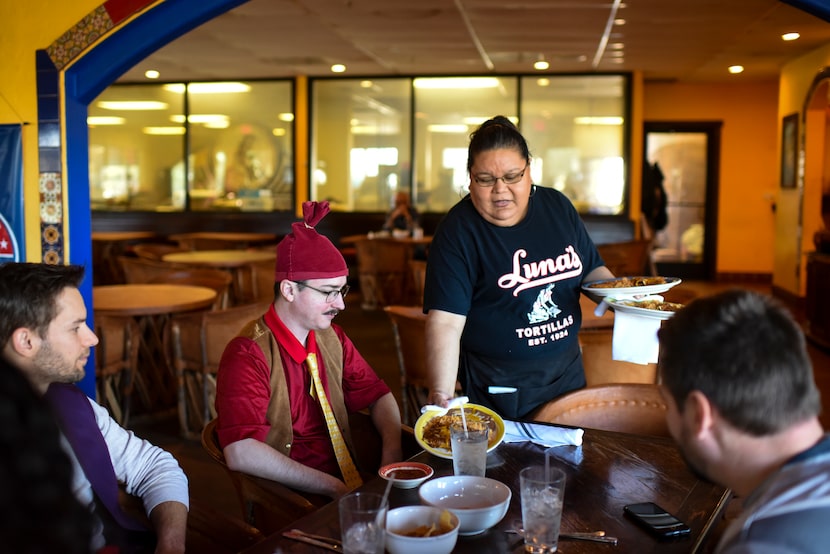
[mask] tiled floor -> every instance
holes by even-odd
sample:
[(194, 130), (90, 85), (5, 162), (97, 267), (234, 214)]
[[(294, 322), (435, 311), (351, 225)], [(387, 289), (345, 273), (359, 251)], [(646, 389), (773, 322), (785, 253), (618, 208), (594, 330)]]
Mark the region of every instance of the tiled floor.
[[(239, 517), (241, 513), (235, 492), (225, 471), (206, 455), (197, 441), (183, 439), (178, 436), (178, 423), (174, 413), (164, 416), (135, 418), (131, 425), (139, 435), (143, 436), (166, 448), (176, 456), (189, 478), (191, 495), (194, 500), (233, 517)], [(388, 319), (382, 310), (368, 311), (361, 310), (359, 293), (348, 297), (348, 309), (341, 313), (336, 320), (347, 332), (365, 358), (386, 381), (396, 396), (400, 401), (400, 383), (393, 336)], [(830, 353), (809, 344), (810, 352), (813, 359), (816, 380), (826, 402), (830, 404)], [(682, 283), (677, 290), (678, 295), (686, 298), (697, 295), (704, 295), (727, 288), (738, 286), (769, 292), (769, 285), (741, 284)], [(830, 413), (826, 412), (821, 417), (826, 428), (830, 429)]]

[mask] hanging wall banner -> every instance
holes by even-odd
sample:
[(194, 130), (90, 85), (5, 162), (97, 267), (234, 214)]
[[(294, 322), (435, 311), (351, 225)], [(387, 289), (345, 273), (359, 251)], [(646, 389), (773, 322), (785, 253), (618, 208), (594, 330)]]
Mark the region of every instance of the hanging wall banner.
[(0, 125), (0, 263), (11, 261), (20, 261), (24, 259), (23, 242), (24, 217), (23, 209), (22, 162), (22, 148), (21, 125)]

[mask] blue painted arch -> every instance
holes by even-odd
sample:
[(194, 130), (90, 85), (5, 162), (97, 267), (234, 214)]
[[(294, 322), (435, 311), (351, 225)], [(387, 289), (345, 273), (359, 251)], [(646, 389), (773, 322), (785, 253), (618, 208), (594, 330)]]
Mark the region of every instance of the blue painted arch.
[[(245, 2), (246, 0), (172, 0), (160, 2), (142, 14), (126, 22), (84, 53), (64, 72), (63, 93), (65, 110), (64, 127), (66, 162), (64, 175), (68, 229), (69, 263), (86, 266), (86, 276), (80, 292), (91, 311), (87, 318), (92, 319), (92, 264), (91, 217), (89, 187), (87, 111), (89, 103), (122, 74), (156, 50), (178, 37), (221, 14)], [(95, 397), (95, 371), (94, 358), (90, 357), (85, 378), (78, 384), (88, 396)]]

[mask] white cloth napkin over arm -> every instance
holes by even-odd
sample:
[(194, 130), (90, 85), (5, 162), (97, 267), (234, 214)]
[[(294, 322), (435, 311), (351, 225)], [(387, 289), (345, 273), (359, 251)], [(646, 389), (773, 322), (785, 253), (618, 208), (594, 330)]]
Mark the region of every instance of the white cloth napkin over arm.
[(657, 332), (660, 328), (661, 321), (657, 319), (616, 311), (613, 331), (612, 348), (612, 356), (614, 360), (630, 362), (640, 364), (657, 363), (659, 348)]
[(507, 443), (529, 441), (547, 447), (571, 445), (576, 446), (581, 446), (584, 432), (583, 429), (575, 429), (507, 420), (504, 420), (505, 430), (503, 441)]

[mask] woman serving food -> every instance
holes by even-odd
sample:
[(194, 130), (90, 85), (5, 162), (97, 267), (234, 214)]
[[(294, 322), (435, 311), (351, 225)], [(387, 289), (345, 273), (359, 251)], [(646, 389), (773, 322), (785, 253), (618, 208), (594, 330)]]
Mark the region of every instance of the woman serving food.
[(425, 295), (427, 358), (431, 381), (429, 402), (445, 407), (453, 395), (457, 378), (471, 401), (493, 409), (508, 419), (521, 419), (552, 398), (586, 385), (577, 336), (582, 321), (579, 300), (581, 284), (615, 277), (604, 265), (575, 208), (563, 193), (531, 184), (530, 155), (526, 140), (506, 117), (498, 116), (482, 124), (470, 138), (467, 167), (470, 177), (470, 192), (451, 209), (435, 233), (428, 260)]

